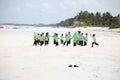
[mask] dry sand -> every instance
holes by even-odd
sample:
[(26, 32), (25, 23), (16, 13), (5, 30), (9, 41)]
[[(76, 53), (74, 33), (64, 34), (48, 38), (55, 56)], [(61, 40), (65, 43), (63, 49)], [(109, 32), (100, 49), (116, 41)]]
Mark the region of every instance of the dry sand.
[[(40, 28), (22, 29), (1, 29), (0, 32), (0, 80), (120, 80), (120, 33), (120, 29), (116, 29), (110, 30), (107, 28), (97, 28), (93, 27), (89, 28), (74, 28), (70, 29), (62, 28), (51, 28), (44, 27)], [(88, 32), (90, 34), (96, 33), (97, 42), (101, 45), (100, 46), (96, 46), (93, 48), (91, 48), (91, 44), (92, 40), (90, 36), (89, 35), (89, 40), (88, 45), (83, 47), (79, 46), (73, 47), (72, 44), (68, 47), (64, 47), (61, 45), (57, 47), (55, 47), (52, 43), (52, 39), (50, 39), (50, 45), (46, 46), (33, 46), (33, 33), (36, 32), (42, 33), (43, 32), (48, 32), (52, 35), (54, 32), (58, 32), (59, 34), (64, 33), (64, 34), (70, 30), (73, 35), (73, 32), (79, 30), (80, 30), (84, 33)], [(71, 64), (73, 65), (77, 64), (76, 65), (80, 66), (75, 68), (74, 67), (70, 68), (67, 66)]]

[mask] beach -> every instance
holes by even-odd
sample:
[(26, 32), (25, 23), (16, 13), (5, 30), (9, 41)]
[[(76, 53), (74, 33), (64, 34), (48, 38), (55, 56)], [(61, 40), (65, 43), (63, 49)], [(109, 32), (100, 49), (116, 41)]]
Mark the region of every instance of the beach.
[[(14, 29), (8, 26), (6, 27), (9, 29), (3, 28), (5, 29), (0, 29), (0, 80), (120, 80), (120, 29), (108, 29), (107, 27), (101, 28), (103, 27), (92, 27), (82, 28), (84, 27), (76, 28), (66, 28), (58, 27), (60, 28), (48, 27), (28, 27), (28, 26), (20, 28), (21, 27), (17, 25), (18, 29)], [(88, 33), (88, 45), (86, 46), (78, 46), (74, 47), (71, 40), (71, 45), (67, 46), (60, 45), (57, 47), (53, 44), (53, 40), (54, 39), (50, 38), (50, 44), (47, 46), (33, 46), (33, 42), (34, 42), (33, 36), (34, 32), (40, 33), (45, 32), (43, 33), (49, 32), (51, 36), (55, 32), (59, 34), (60, 37), (61, 33), (66, 34), (69, 30), (73, 36), (74, 31), (78, 31), (79, 30), (84, 33)], [(90, 35), (91, 34), (96, 34), (96, 38), (98, 43), (99, 43), (99, 46), (96, 46), (96, 45), (92, 48), (91, 49), (92, 39)], [(80, 67), (67, 67), (71, 64), (72, 65), (77, 65)]]

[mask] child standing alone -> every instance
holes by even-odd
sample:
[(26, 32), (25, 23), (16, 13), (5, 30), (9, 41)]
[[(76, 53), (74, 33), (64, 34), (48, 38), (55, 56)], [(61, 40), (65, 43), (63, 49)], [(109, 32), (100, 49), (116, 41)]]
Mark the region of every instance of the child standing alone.
[(94, 33), (92, 37), (93, 39), (92, 46), (91, 47), (95, 46), (94, 45), (94, 44), (99, 46), (99, 45), (96, 41), (95, 35)]

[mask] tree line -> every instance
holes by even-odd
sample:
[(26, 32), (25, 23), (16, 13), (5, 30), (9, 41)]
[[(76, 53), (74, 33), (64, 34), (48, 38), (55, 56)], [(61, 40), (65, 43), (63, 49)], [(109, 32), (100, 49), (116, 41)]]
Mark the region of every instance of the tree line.
[(75, 17), (67, 19), (63, 21), (60, 21), (62, 22), (55, 24), (58, 26), (65, 26), (63, 27), (67, 26), (65, 27), (73, 26), (75, 21), (83, 22), (85, 24), (79, 25), (82, 26), (98, 26), (99, 27), (100, 26), (114, 28), (120, 28), (120, 14), (116, 15), (118, 16), (113, 16), (108, 12), (102, 13), (98, 12), (94, 13), (90, 13), (87, 11), (82, 11), (78, 13)]

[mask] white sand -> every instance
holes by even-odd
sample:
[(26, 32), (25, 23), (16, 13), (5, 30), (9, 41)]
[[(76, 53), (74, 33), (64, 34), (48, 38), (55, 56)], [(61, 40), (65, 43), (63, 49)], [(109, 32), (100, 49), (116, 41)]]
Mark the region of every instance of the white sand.
[[(62, 28), (51, 28), (44, 27), (40, 28), (22, 29), (1, 29), (0, 32), (0, 80), (120, 80), (120, 33), (118, 33), (120, 29), (109, 30), (108, 28), (94, 28), (96, 27), (90, 28), (74, 28), (70, 29)], [(101, 45), (99, 46), (94, 46), (94, 48), (91, 48), (91, 38), (89, 35), (89, 39), (88, 46), (80, 47), (81, 46), (73, 47), (72, 44), (68, 47), (64, 47), (60, 45), (59, 47), (55, 47), (52, 43), (52, 38), (50, 41), (51, 44), (48, 46), (42, 46), (44, 47), (37, 46), (33, 46), (33, 32), (39, 32), (39, 33), (43, 32), (47, 32), (47, 31), (52, 35), (54, 32), (63, 33), (70, 31), (71, 31), (71, 33), (78, 30), (80, 30), (85, 33), (87, 32), (90, 34), (96, 33), (97, 42)], [(69, 68), (68, 66), (69, 64), (73, 64), (72, 65), (76, 64), (80, 67), (76, 68)]]

